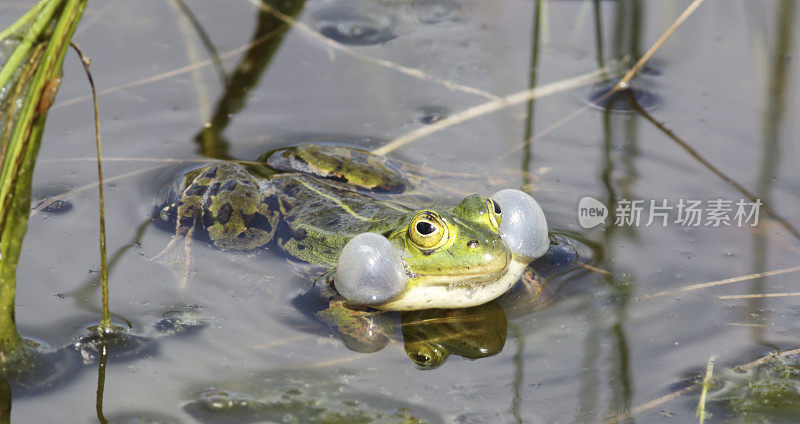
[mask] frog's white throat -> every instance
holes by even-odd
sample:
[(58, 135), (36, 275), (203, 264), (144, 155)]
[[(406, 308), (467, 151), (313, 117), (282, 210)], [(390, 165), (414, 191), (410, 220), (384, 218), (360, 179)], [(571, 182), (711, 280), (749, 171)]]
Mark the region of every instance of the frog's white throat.
[(374, 307), (385, 310), (415, 310), (437, 308), (451, 309), (464, 308), (481, 305), (497, 298), (510, 289), (521, 277), (529, 262), (520, 261), (516, 259), (512, 259), (505, 274), (494, 280), (486, 282), (453, 284), (442, 284), (417, 286), (412, 289), (405, 290), (392, 300)]

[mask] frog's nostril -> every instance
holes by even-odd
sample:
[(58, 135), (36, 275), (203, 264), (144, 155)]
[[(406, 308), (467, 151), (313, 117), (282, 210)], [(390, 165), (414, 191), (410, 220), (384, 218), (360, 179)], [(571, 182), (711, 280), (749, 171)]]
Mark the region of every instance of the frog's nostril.
[(468, 247), (471, 248), (475, 248), (478, 246), (479, 242), (476, 240), (470, 240), (467, 244)]

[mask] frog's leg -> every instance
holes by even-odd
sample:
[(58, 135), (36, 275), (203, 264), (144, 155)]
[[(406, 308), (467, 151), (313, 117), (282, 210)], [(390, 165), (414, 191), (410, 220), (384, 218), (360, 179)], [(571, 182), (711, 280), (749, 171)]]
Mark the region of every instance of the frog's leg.
[(274, 188), (269, 180), (257, 178), (238, 165), (227, 170), (228, 175), (218, 188), (212, 201), (204, 208), (202, 220), (205, 228), (213, 245), (224, 250), (252, 250), (265, 245), (273, 238), (278, 224), (279, 212), (277, 197)]
[(268, 180), (262, 180), (252, 175), (241, 165), (234, 163), (214, 164), (187, 174), (183, 187), (179, 192), (177, 201), (162, 210), (162, 217), (170, 221), (175, 220), (175, 233), (166, 248), (153, 259), (174, 270), (184, 287), (191, 274), (192, 269), (191, 244), (195, 228), (200, 225), (208, 234), (212, 245), (224, 250), (249, 250), (257, 248), (269, 242), (274, 235), (278, 217), (277, 203)]
[(192, 172), (186, 175), (182, 184), (173, 191), (177, 200), (173, 203), (164, 207), (161, 212), (161, 219), (175, 222), (175, 232), (167, 246), (152, 259), (172, 270), (183, 288), (191, 275), (192, 265), (191, 244), (194, 234), (194, 230), (203, 212), (203, 206), (207, 199), (213, 197), (212, 189), (219, 169), (219, 165), (212, 165)]
[(520, 282), (525, 294), (525, 298), (529, 300), (532, 303), (536, 304), (541, 302), (542, 298), (541, 296), (545, 286), (546, 281), (532, 266), (528, 266), (523, 272)]
[(303, 144), (296, 146), (277, 150), (266, 153), (259, 158), (259, 162), (264, 163), (274, 169), (282, 171), (307, 173), (318, 177), (342, 183), (351, 188), (356, 188), (362, 190), (386, 193), (402, 193), (409, 187), (409, 182), (399, 164), (392, 161), (385, 157), (362, 150), (343, 146), (308, 144)]
[(324, 282), (316, 282), (315, 288), (320, 296), (325, 297), (328, 307), (316, 313), (316, 317), (325, 323), (335, 328), (340, 334), (346, 346), (351, 350), (365, 353), (376, 352), (386, 346), (395, 330), (395, 324), (392, 318), (384, 312), (369, 308), (357, 307), (347, 303), (345, 299)]

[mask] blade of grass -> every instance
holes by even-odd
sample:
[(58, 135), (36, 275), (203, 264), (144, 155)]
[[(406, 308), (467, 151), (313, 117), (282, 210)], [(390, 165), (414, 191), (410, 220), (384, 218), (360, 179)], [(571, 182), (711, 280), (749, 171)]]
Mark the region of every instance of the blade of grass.
[(0, 150), (0, 164), (5, 161), (6, 154), (10, 140), (12, 131), (14, 127), (15, 118), (19, 110), (16, 105), (29, 81), (34, 75), (36, 69), (36, 65), (40, 60), (44, 49), (44, 45), (39, 45), (34, 48), (34, 52), (31, 56), (31, 62), (23, 69), (11, 95), (2, 103), (2, 109), (6, 115), (5, 129), (2, 136)]

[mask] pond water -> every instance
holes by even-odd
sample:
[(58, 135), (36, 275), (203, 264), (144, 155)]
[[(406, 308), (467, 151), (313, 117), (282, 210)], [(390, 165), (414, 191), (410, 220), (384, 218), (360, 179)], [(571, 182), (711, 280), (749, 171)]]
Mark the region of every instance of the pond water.
[[(585, 267), (550, 279), (543, 306), (490, 312), (508, 326), (505, 338), (487, 358), (473, 359), (453, 354), (437, 369), (419, 369), (406, 355), (399, 325), (384, 348), (372, 353), (354, 352), (300, 300), (311, 282), (296, 275), (286, 260), (266, 252), (235, 254), (195, 244), (196, 275), (184, 286), (153, 259), (171, 238), (151, 222), (166, 188), (179, 173), (208, 157), (252, 160), (264, 151), (304, 141), (330, 141), (370, 149), (494, 99), (641, 57), (689, 2), (639, 1), (563, 1), (347, 0), (270, 1), (265, 12), (247, 1), (91, 2), (74, 39), (91, 59), (101, 107), (112, 312), (139, 337), (111, 352), (105, 375), (103, 413), (112, 422), (192, 423), (301, 422), (336, 418), (380, 422), (506, 423), (694, 422), (699, 390), (685, 390), (680, 397), (661, 399), (701, 378), (712, 355), (719, 370), (745, 364), (774, 351), (800, 348), (797, 299), (800, 258), (800, 151), (796, 142), (800, 133), (797, 10), (792, 1), (706, 2), (656, 54), (632, 85), (638, 109), (623, 95), (597, 102), (607, 83), (578, 86), (452, 125), (389, 153), (390, 157), (451, 174), (446, 185), (455, 189), (436, 196), (452, 202), (465, 192), (517, 188), (531, 192), (542, 206), (551, 228), (586, 243)], [(34, 203), (65, 194), (61, 201), (32, 215), (18, 271), (16, 319), (23, 334), (55, 347), (69, 345), (99, 318), (96, 171), (89, 91), (78, 60), (68, 55), (62, 86), (49, 118), (34, 179)], [(87, 347), (79, 358), (52, 360), (68, 369), (46, 390), (13, 389), (12, 422), (96, 422), (97, 354)], [(611, 207), (606, 222), (589, 229), (579, 224), (578, 205), (585, 196)], [(0, 27), (5, 27), (34, 3), (11, 0), (0, 6)], [(760, 198), (758, 224), (736, 221), (737, 203), (749, 204)], [(700, 201), (701, 223), (680, 222), (678, 206)], [(627, 223), (623, 200), (642, 201), (641, 221)], [(720, 405), (708, 422), (748, 422)], [(721, 280), (727, 284), (681, 291), (684, 287)], [(724, 212), (730, 221), (713, 221), (711, 209)], [(763, 293), (795, 295), (752, 298)]]

